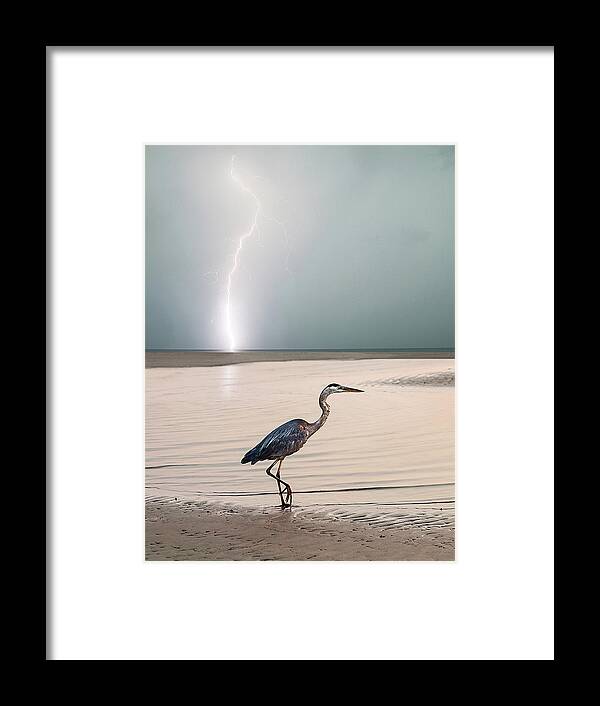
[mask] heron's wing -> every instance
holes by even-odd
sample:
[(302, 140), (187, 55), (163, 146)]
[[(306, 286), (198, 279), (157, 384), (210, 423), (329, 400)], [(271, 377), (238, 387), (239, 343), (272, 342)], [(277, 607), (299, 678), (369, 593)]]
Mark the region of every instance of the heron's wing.
[(281, 458), (297, 451), (303, 446), (309, 436), (307, 424), (304, 420), (295, 419), (287, 422), (278, 427), (267, 435), (259, 444), (246, 454), (245, 458), (253, 463), (261, 460)]

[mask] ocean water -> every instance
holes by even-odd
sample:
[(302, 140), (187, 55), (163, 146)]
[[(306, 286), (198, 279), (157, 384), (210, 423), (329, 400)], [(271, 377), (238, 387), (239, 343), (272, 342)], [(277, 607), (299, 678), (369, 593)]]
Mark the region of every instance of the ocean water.
[(189, 498), (276, 512), (280, 504), (275, 481), (264, 473), (270, 462), (241, 466), (240, 458), (270, 431), (287, 420), (300, 417), (312, 422), (319, 417), (318, 394), (330, 381), (365, 390), (363, 394), (341, 394), (330, 396), (331, 415), (323, 427), (295, 454), (283, 461), (281, 474), (294, 490), (294, 512), (377, 523), (435, 528), (454, 526), (454, 360), (377, 359), (264, 362), (198, 368), (158, 368), (146, 369), (146, 496)]

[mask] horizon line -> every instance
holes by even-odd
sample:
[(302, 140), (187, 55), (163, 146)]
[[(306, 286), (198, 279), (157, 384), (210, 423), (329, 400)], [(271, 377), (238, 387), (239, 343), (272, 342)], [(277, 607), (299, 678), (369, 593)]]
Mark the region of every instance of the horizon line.
[(225, 349), (213, 348), (145, 348), (145, 352), (182, 352), (186, 351), (195, 352), (228, 353), (232, 354), (250, 352), (275, 352), (279, 351), (284, 352), (304, 351), (311, 352), (355, 352), (412, 351), (455, 351), (455, 346), (449, 347), (419, 347), (363, 348), (272, 348), (240, 349), (233, 351)]

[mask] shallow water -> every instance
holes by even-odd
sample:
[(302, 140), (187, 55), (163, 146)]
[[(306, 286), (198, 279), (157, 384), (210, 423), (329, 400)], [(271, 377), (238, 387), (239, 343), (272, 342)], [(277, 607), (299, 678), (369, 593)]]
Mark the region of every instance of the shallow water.
[(267, 461), (252, 466), (239, 464), (243, 454), (283, 421), (297, 417), (313, 421), (319, 417), (318, 394), (330, 381), (365, 390), (365, 394), (342, 394), (330, 396), (331, 413), (326, 423), (299, 452), (283, 461), (281, 474), (294, 490), (294, 512), (387, 524), (411, 523), (426, 527), (448, 527), (454, 525), (454, 360), (324, 360), (320, 361), (263, 362), (215, 367), (146, 369), (146, 492), (149, 497), (166, 496), (212, 500), (256, 509), (275, 508), (280, 504), (275, 481), (265, 475)]

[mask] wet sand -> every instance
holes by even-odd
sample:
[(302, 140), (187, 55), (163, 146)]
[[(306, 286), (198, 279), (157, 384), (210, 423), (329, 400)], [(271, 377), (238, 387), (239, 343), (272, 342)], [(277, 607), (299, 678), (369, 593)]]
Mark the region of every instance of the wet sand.
[[(146, 369), (146, 467), (147, 559), (315, 559), (452, 559), (454, 551), (454, 361), (450, 359), (323, 360), (250, 362), (239, 365)], [(242, 467), (239, 459), (267, 433), (286, 420), (299, 417), (312, 421), (319, 416), (318, 393), (330, 381), (364, 389), (364, 395), (333, 395), (329, 419), (300, 452), (283, 461), (282, 476), (294, 488), (294, 510), (281, 512), (275, 482), (265, 475), (266, 463)], [(261, 551), (253, 551), (253, 541), (260, 539)]]
[(439, 528), (434, 532), (425, 533), (417, 529), (403, 529), (394, 525), (361, 523), (344, 520), (331, 521), (303, 515), (297, 516), (286, 510), (254, 511), (194, 501), (186, 501), (164, 498), (146, 500), (146, 560), (343, 560), (379, 561), (398, 560), (454, 560), (454, 527)]
[(304, 350), (292, 351), (242, 351), (233, 353), (216, 351), (145, 351), (145, 368), (170, 367), (178, 368), (231, 365), (235, 364), (257, 362), (328, 360), (404, 359), (454, 359), (454, 353), (447, 351), (428, 350), (422, 351), (415, 350), (397, 351), (309, 351)]

